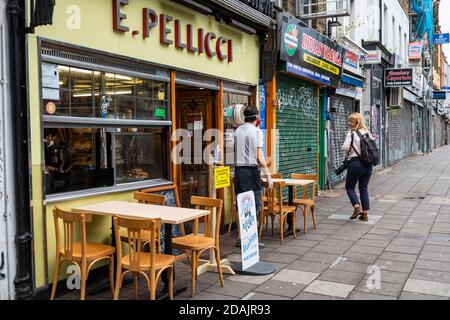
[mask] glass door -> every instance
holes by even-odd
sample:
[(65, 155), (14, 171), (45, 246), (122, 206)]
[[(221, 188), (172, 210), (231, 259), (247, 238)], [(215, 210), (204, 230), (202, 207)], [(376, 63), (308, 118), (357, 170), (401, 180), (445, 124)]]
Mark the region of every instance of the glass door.
[(179, 129), (185, 129), (189, 137), (190, 148), (183, 149), (182, 156), (184, 160), (179, 167), (179, 178), (181, 205), (185, 207), (190, 207), (190, 200), (192, 195), (205, 196), (209, 196), (209, 168), (203, 157), (203, 151), (210, 141), (204, 141), (203, 138), (207, 129), (211, 128), (212, 123), (211, 104), (211, 94), (209, 90), (185, 91), (180, 90), (177, 94), (177, 123)]

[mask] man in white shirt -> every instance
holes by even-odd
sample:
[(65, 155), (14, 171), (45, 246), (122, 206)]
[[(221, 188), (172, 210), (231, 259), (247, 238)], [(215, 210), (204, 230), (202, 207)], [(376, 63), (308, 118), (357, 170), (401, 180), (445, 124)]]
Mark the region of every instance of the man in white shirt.
[(260, 212), (261, 208), (261, 200), (262, 186), (260, 169), (261, 167), (271, 190), (273, 186), (273, 182), (270, 175), (263, 152), (263, 132), (258, 128), (259, 114), (259, 110), (254, 106), (248, 106), (244, 111), (245, 123), (237, 128), (234, 135), (235, 139), (235, 154), (236, 158), (234, 179), (236, 195), (245, 192), (252, 190), (255, 194), (255, 203), (257, 216)]

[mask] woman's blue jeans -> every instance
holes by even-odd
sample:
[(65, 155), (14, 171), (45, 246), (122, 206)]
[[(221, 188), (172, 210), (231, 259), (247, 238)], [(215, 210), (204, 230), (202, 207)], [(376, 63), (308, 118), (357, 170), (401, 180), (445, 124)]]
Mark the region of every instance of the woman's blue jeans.
[[(373, 169), (372, 165), (366, 165), (362, 163), (359, 159), (355, 159), (350, 161), (347, 168), (347, 172), (346, 183), (345, 187), (349, 198), (353, 206), (357, 204), (362, 205), (362, 210), (366, 211), (370, 209), (370, 205), (368, 189), (368, 185)], [(355, 191), (356, 182), (358, 184), (360, 195), (361, 203), (359, 202), (358, 197)]]

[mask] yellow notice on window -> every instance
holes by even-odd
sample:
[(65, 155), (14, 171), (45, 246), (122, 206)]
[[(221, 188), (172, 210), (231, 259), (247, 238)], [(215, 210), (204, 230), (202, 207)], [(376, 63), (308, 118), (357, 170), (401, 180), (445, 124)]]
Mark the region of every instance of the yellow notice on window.
[(336, 67), (320, 59), (314, 57), (306, 53), (304, 53), (303, 57), (304, 61), (308, 63), (318, 67), (334, 74), (338, 75), (339, 73), (339, 68)]
[(214, 171), (214, 178), (215, 184), (214, 182), (215, 189), (225, 188), (230, 186), (230, 167), (226, 166), (226, 167), (215, 168)]

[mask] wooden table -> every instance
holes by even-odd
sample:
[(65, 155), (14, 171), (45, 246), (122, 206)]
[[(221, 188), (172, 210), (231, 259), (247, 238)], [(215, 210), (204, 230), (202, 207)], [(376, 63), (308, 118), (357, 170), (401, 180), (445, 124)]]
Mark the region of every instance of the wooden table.
[[(271, 178), (274, 183), (284, 182), (289, 188), (289, 204), (293, 206), (293, 197), (294, 199), (293, 192), (294, 186), (303, 186), (311, 184), (315, 182), (314, 180), (295, 179), (291, 179), (287, 178), (288, 179), (276, 178)], [(266, 181), (265, 177), (261, 180), (266, 183)]]
[(209, 210), (202, 210), (169, 206), (163, 206), (147, 204), (143, 204), (135, 202), (117, 201), (108, 201), (80, 207), (72, 209), (73, 212), (88, 212), (94, 214), (101, 215), (114, 216), (114, 215), (131, 218), (148, 218), (150, 219), (161, 218), (162, 222), (170, 225), (183, 223), (209, 214)]
[[(294, 196), (294, 191), (293, 193), (294, 186), (303, 186), (311, 184), (315, 182), (314, 180), (295, 179), (285, 178), (287, 179), (279, 178), (271, 178), (274, 183), (279, 182), (277, 183), (284, 182), (288, 188), (288, 199), (289, 205), (295, 205), (293, 204)], [(292, 234), (292, 216), (288, 214), (287, 221), (289, 227), (284, 236), (287, 236)], [(265, 177), (261, 180), (266, 183), (266, 181)]]
[[(173, 225), (179, 224), (201, 217), (208, 215), (210, 212), (207, 210), (194, 209), (168, 206), (164, 206), (136, 203), (138, 202), (114, 201), (108, 201), (89, 205), (78, 207), (72, 209), (73, 212), (86, 212), (98, 215), (109, 216), (119, 216), (123, 217), (143, 219), (147, 218), (151, 219), (160, 218), (164, 224), (164, 239), (165, 241), (164, 254), (173, 254), (172, 245), (172, 231)], [(163, 272), (162, 278), (167, 288), (167, 277), (166, 272)], [(113, 230), (113, 247), (116, 241)], [(176, 291), (180, 292), (185, 290), (185, 288), (183, 289)]]

